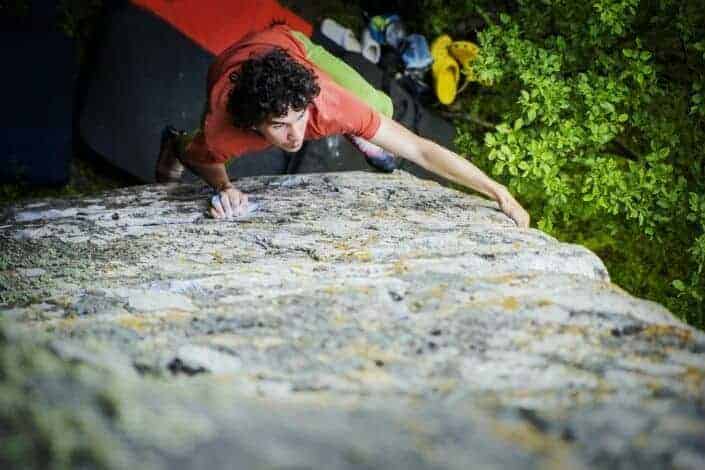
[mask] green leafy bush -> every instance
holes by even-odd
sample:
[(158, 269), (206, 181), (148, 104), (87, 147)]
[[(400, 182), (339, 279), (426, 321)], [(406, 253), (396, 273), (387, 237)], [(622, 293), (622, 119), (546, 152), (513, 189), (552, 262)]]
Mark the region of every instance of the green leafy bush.
[(420, 26), (431, 37), (443, 31), (473, 39), (474, 31), (458, 31), (458, 24), (468, 24), (468, 16), (480, 19), (477, 38), (482, 50), (474, 71), (484, 85), (469, 89), (454, 105), (455, 114), (475, 118), (459, 120), (459, 148), (489, 173), (505, 183), (528, 208), (537, 227), (567, 241), (582, 243), (599, 254), (607, 264), (614, 281), (634, 294), (659, 301), (683, 319), (702, 328), (705, 324), (705, 154), (705, 11), (698, 0), (595, 0), (582, 2), (554, 0), (505, 2), (420, 0), (420, 6), (426, 10)]

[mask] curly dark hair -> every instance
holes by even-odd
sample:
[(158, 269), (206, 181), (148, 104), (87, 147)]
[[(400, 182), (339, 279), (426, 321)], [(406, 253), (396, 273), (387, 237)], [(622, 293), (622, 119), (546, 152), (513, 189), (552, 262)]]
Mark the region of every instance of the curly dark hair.
[(320, 92), (315, 75), (312, 70), (297, 62), (283, 48), (276, 48), (266, 54), (248, 59), (239, 70), (230, 76), (233, 86), (228, 99), (227, 109), (235, 126), (241, 128), (248, 128), (264, 123), (267, 119), (286, 115), (290, 108), (298, 112), (306, 108)]

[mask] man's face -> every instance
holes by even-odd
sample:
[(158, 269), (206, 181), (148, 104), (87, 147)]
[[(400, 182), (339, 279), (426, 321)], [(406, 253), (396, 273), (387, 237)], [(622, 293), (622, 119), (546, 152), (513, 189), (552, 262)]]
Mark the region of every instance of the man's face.
[(264, 123), (256, 127), (262, 136), (271, 144), (287, 152), (295, 152), (299, 150), (303, 144), (305, 132), (309, 116), (308, 106), (305, 110), (299, 111), (295, 111), (290, 108), (287, 114), (283, 116), (270, 118)]

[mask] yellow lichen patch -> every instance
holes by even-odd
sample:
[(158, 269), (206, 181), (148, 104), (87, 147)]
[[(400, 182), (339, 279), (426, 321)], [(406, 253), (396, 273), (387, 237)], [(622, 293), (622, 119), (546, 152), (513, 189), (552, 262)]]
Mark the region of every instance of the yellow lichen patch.
[(55, 297), (52, 301), (52, 303), (58, 307), (62, 308), (66, 310), (70, 309), (71, 305), (73, 304), (74, 300), (71, 296), (65, 295)]
[(337, 326), (345, 326), (349, 324), (351, 320), (352, 319), (348, 316), (344, 315), (340, 313), (336, 313), (330, 316), (330, 323), (331, 323)]
[(133, 315), (124, 315), (117, 319), (116, 323), (123, 327), (131, 329), (138, 332), (143, 332), (154, 324), (154, 321), (146, 319), (146, 318)]
[(82, 322), (75, 316), (70, 316), (65, 318), (58, 321), (55, 325), (56, 329), (62, 331), (67, 332), (72, 330)]
[(405, 360), (404, 356), (399, 353), (383, 349), (376, 345), (367, 343), (363, 341), (357, 341), (337, 351), (337, 355), (347, 357), (352, 356), (366, 359), (367, 360), (378, 365), (382, 363), (386, 364), (393, 361), (400, 361)]
[(359, 382), (367, 387), (380, 389), (381, 388), (389, 388), (395, 385), (395, 380), (386, 372), (382, 369), (376, 366), (372, 366), (361, 369), (350, 370), (345, 374), (348, 378)]
[(372, 217), (376, 219), (379, 219), (386, 218), (387, 215), (389, 211), (385, 209), (377, 209), (372, 213)]
[(658, 337), (669, 336), (677, 338), (681, 343), (690, 343), (692, 340), (692, 335), (691, 331), (674, 325), (652, 325), (645, 328), (641, 334), (647, 337)]
[(447, 292), (448, 286), (448, 285), (443, 283), (433, 287), (427, 291), (428, 295), (435, 298), (443, 298)]
[(702, 370), (692, 366), (688, 366), (686, 372), (682, 376), (682, 381), (686, 386), (689, 393), (693, 395), (700, 396), (705, 388), (705, 374)]
[(383, 327), (383, 323), (378, 320), (359, 320), (358, 323), (359, 327), (366, 331), (370, 332), (370, 331), (374, 332), (379, 331)]
[(213, 260), (215, 263), (222, 264), (226, 261), (225, 260), (224, 256), (217, 250), (212, 253)]
[(547, 299), (540, 299), (536, 302), (536, 306), (541, 307), (543, 307), (553, 305), (553, 303), (551, 300)]
[[(589, 329), (586, 326), (582, 325), (566, 324), (568, 325), (562, 325), (556, 332), (559, 334), (570, 334), (578, 336), (585, 336), (589, 333)], [(597, 338), (597, 335), (594, 336)]]
[(278, 337), (270, 336), (266, 336), (262, 337), (257, 337), (253, 339), (252, 343), (256, 348), (260, 350), (264, 350), (284, 344), (286, 342), (282, 338)]
[(190, 321), (192, 317), (190, 313), (180, 310), (168, 310), (161, 319), (167, 323), (175, 322), (173, 323)]
[[(338, 393), (332, 393), (326, 390), (320, 390), (312, 391), (298, 391), (287, 397), (287, 402), (304, 405), (320, 407), (333, 406), (339, 409), (347, 408), (349, 409), (361, 407), (359, 396), (352, 394), (342, 395)], [(254, 395), (254, 399), (270, 407), (272, 406), (272, 400), (268, 398)]]
[(570, 468), (570, 446), (558, 438), (542, 432), (530, 424), (524, 422), (514, 423), (494, 422), (493, 431), (501, 438), (512, 443), (517, 444), (524, 449), (529, 452), (544, 456), (547, 460), (541, 468)]
[(339, 286), (335, 285), (328, 285), (328, 286), (321, 288), (321, 291), (327, 294), (333, 295), (336, 294), (340, 293), (342, 290)]
[(391, 273), (400, 275), (405, 273), (409, 271), (411, 269), (410, 268), (407, 263), (405, 258), (400, 258), (392, 264), (391, 269)]
[(662, 383), (656, 380), (650, 380), (646, 382), (645, 381), (644, 386), (647, 388), (655, 395), (662, 393), (665, 390), (667, 390), (667, 387)]
[(291, 265), (289, 268), (291, 272), (301, 275), (307, 275), (310, 273), (309, 272), (303, 269), (301, 265)]
[(365, 241), (364, 239), (363, 245), (368, 245), (379, 242), (381, 237), (378, 233), (373, 233), (367, 237)]
[(353, 248), (352, 247), (348, 242), (338, 242), (333, 244), (332, 243), (333, 249), (334, 248), (340, 251), (347, 251)]
[(659, 419), (658, 428), (660, 433), (664, 433), (667, 435), (675, 434), (682, 435), (686, 433), (694, 435), (703, 435), (703, 423), (695, 416), (690, 417), (682, 416), (665, 416)]
[(368, 250), (360, 250), (353, 252), (350, 256), (351, 258), (357, 261), (364, 262), (368, 262), (372, 260), (373, 260), (373, 256), (371, 252)]
[(516, 297), (510, 296), (500, 298), (494, 297), (469, 301), (459, 305), (460, 309), (479, 310), (488, 310), (495, 311), (498, 306), (507, 311), (513, 311), (519, 308), (520, 304)]
[(512, 311), (517, 310), (519, 307), (519, 303), (516, 297), (510, 296), (506, 297), (502, 300), (502, 305), (505, 310), (509, 310)]
[[(513, 274), (503, 274), (505, 275), (496, 276), (485, 278), (486, 281), (491, 283), (498, 284), (508, 284), (515, 280), (516, 276)], [(477, 277), (466, 277), (466, 283), (471, 284), (475, 284), (477, 281)]]
[(494, 282), (503, 284), (507, 283), (508, 284), (514, 282), (517, 278), (515, 274), (504, 274), (504, 275), (493, 277), (489, 279)]
[(208, 337), (208, 344), (228, 348), (236, 348), (245, 345), (249, 344), (249, 339), (233, 334), (218, 334), (216, 335), (212, 335)]
[(606, 400), (613, 395), (617, 390), (617, 386), (608, 382), (604, 378), (597, 377), (597, 387), (594, 388), (593, 391), (594, 400)]
[(316, 360), (322, 363), (328, 364), (332, 362), (333, 360), (329, 354), (327, 353), (318, 353), (314, 355), (314, 356)]
[(635, 436), (632, 440), (632, 444), (636, 447), (640, 447), (644, 449), (648, 448), (651, 443), (651, 432), (641, 432)]
[(458, 381), (454, 379), (447, 379), (441, 381), (433, 382), (432, 387), (435, 391), (442, 393), (450, 393), (457, 389)]
[(440, 306), (433, 312), (434, 318), (438, 319), (447, 318), (452, 316), (457, 315), (460, 309), (458, 303), (447, 304), (449, 303), (445, 303), (441, 306)]
[(433, 443), (433, 439), (429, 435), (429, 430), (424, 426), (428, 426), (428, 423), (422, 423), (415, 420), (407, 419), (404, 423), (408, 432), (412, 437), (414, 445), (416, 448), (429, 458), (432, 458), (435, 447)]

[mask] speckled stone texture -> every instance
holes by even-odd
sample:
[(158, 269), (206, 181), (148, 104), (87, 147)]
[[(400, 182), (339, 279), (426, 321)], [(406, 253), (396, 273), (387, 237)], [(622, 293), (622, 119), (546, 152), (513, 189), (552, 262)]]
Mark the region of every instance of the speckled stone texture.
[[(7, 210), (0, 228), (5, 375), (14, 370), (5, 386), (33, 390), (28, 413), (58, 408), (91, 424), (71, 430), (94, 454), (93, 465), (110, 467), (197, 468), (291, 469), (320, 468), (466, 469), (471, 468), (705, 468), (705, 334), (680, 322), (660, 305), (633, 297), (612, 283), (601, 260), (584, 247), (561, 243), (536, 229), (521, 230), (491, 202), (398, 172), (391, 175), (356, 172), (245, 179), (238, 183), (257, 208), (240, 219), (217, 221), (205, 216), (208, 193), (201, 185), (140, 186), (85, 199), (40, 201)], [(53, 366), (13, 369), (8, 350), (45, 358)]]

